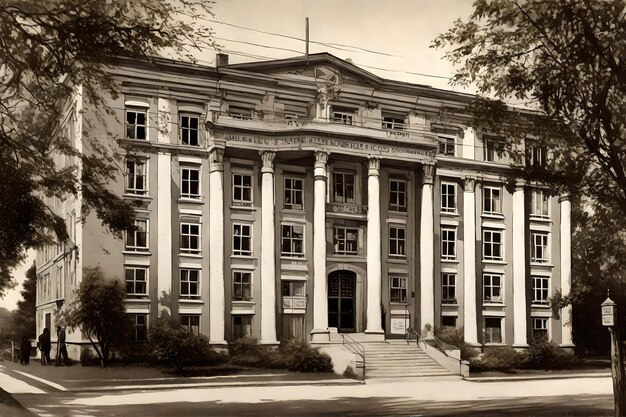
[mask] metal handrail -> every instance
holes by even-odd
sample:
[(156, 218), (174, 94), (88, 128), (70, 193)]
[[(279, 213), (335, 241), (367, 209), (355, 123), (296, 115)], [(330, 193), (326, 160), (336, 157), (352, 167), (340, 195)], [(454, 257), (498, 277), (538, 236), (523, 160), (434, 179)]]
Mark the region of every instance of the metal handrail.
[(353, 353), (361, 357), (363, 364), (363, 380), (365, 380), (366, 361), (365, 360), (365, 349), (363, 345), (352, 338), (346, 334), (342, 333), (338, 333), (342, 336), (343, 346), (345, 346)]

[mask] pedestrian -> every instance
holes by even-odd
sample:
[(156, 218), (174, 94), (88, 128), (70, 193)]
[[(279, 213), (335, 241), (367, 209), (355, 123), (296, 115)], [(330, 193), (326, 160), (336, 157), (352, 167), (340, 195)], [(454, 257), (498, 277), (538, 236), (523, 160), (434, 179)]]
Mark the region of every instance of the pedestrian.
[(31, 348), (31, 343), (29, 339), (25, 336), (23, 336), (20, 347), (20, 361), (22, 365), (29, 365), (29, 361)]
[(66, 334), (64, 329), (59, 325), (57, 325), (57, 352), (55, 360), (55, 367), (59, 365), (62, 356), (65, 366), (70, 366), (71, 364), (68, 355), (66, 347)]
[(50, 365), (50, 356), (51, 344), (50, 333), (48, 328), (44, 328), (42, 333), (38, 339), (38, 347), (41, 352), (41, 365)]

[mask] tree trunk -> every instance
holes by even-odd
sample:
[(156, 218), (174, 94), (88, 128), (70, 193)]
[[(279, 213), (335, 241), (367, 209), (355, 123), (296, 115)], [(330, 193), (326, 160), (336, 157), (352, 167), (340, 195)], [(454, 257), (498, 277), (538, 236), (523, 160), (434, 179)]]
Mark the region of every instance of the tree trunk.
[(626, 396), (624, 382), (624, 367), (621, 342), (620, 337), (619, 325), (608, 327), (611, 334), (611, 361), (613, 381), (614, 401), (614, 415), (617, 417), (623, 417), (626, 412)]

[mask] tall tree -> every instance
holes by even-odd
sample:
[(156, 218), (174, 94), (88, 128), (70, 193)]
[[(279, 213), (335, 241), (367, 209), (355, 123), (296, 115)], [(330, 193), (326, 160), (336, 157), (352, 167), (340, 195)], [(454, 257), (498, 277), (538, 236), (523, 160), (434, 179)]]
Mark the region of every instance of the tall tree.
[(122, 346), (127, 340), (131, 324), (129, 317), (126, 313), (124, 300), (126, 296), (125, 288), (116, 280), (107, 279), (99, 267), (95, 268), (85, 268), (82, 281), (76, 293), (75, 298), (62, 315), (62, 319), (69, 329), (79, 329), (90, 341), (100, 360), (102, 368), (108, 366), (110, 353), (112, 348)]
[(18, 335), (27, 337), (30, 339), (34, 339), (36, 335), (36, 324), (35, 320), (36, 316), (36, 280), (37, 282), (36, 267), (34, 263), (26, 272), (26, 278), (22, 285), (21, 295), (22, 299), (17, 302), (17, 309), (13, 311), (13, 320), (15, 324), (16, 331)]
[[(210, 0), (118, 0), (98, 1), (70, 0), (0, 0), (0, 65), (0, 171), (4, 175), (0, 185), (0, 296), (13, 284), (9, 270), (23, 260), (27, 249), (55, 241), (62, 242), (68, 238), (64, 221), (50, 206), (49, 199), (82, 193), (84, 217), (92, 210), (112, 232), (118, 234), (132, 225), (133, 211), (130, 205), (108, 190), (106, 185), (117, 169), (105, 146), (92, 141), (89, 155), (78, 153), (67, 133), (58, 127), (69, 97), (76, 93), (76, 86), (82, 86), (82, 97), (89, 104), (96, 106), (104, 114), (108, 111), (103, 98), (109, 95), (115, 97), (120, 91), (106, 69), (114, 67), (119, 56), (148, 59), (152, 56), (167, 53), (183, 59), (194, 60), (193, 55), (204, 48), (215, 47), (211, 31), (204, 18), (212, 16)], [(89, 125), (82, 134), (89, 138)], [(58, 163), (59, 159), (67, 161), (64, 165)]]

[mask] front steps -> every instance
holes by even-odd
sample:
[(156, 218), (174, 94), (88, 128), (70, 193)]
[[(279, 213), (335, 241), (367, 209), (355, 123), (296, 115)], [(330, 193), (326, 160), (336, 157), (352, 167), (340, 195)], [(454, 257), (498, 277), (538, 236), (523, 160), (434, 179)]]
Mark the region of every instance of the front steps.
[(421, 349), (417, 345), (414, 339), (408, 345), (405, 340), (389, 340), (384, 342), (371, 342), (362, 344), (365, 350), (365, 373), (366, 379), (383, 378), (414, 377), (437, 376), (448, 376), (453, 374), (441, 366)]

